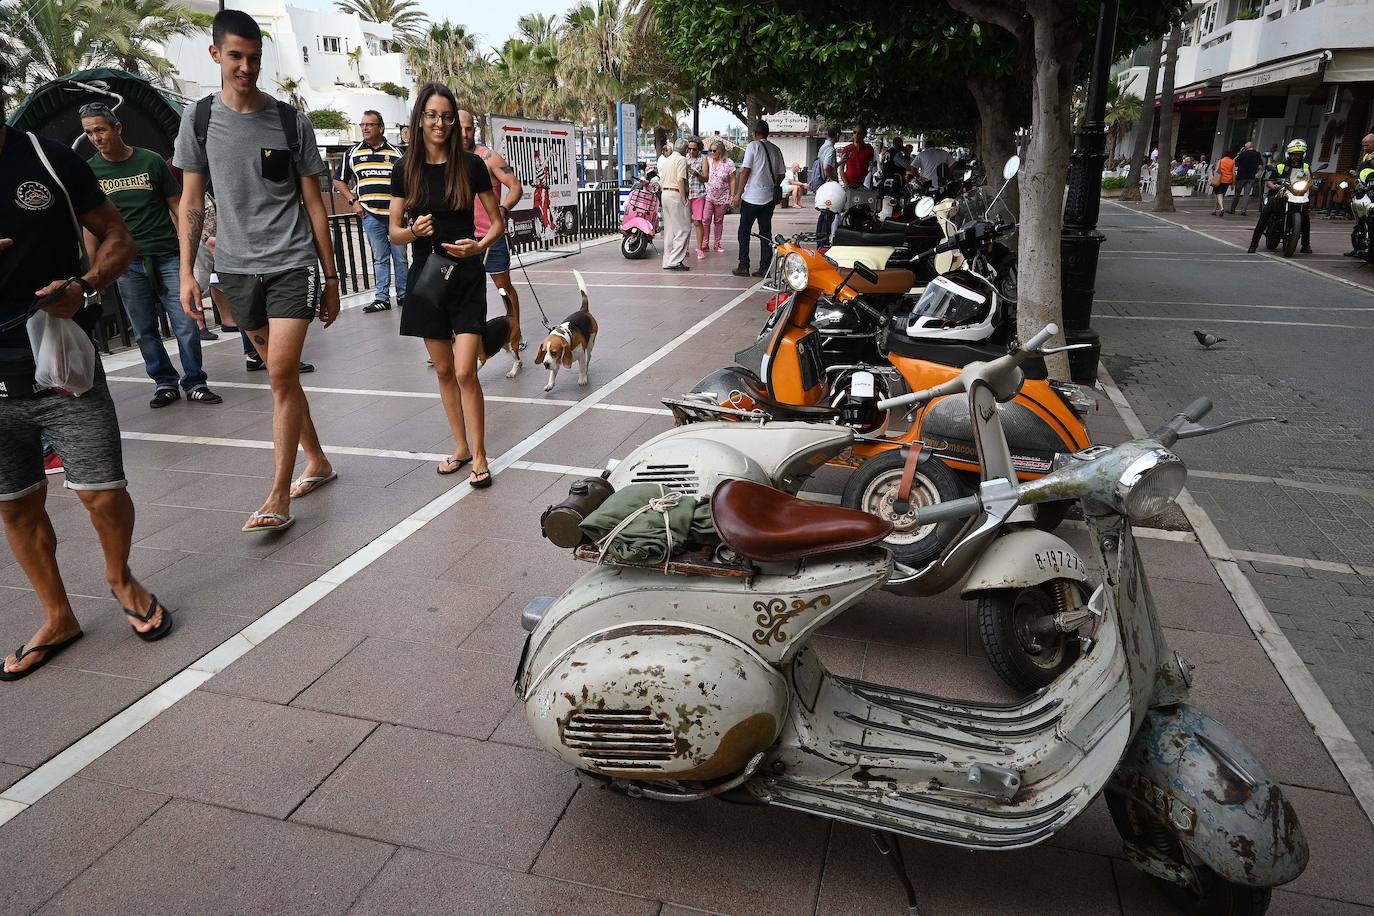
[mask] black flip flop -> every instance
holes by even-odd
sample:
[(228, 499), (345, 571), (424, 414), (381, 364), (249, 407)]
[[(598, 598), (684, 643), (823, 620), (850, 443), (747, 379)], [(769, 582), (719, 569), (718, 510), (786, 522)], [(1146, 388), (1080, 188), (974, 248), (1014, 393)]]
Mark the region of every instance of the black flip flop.
[(475, 489), (483, 489), (491, 487), (493, 482), (493, 478), (489, 469), (485, 471), (474, 471), (473, 474), (481, 479), (474, 480), (469, 478), (469, 485)]
[(471, 455), (466, 458), (457, 460), (452, 469), (446, 471), (442, 469), (442, 465), (453, 463), (456, 459), (448, 458), (440, 463), (440, 467), (435, 469), (440, 476), (448, 476), (456, 473), (473, 460)]
[[(144, 632), (139, 630), (131, 624), (131, 628), (140, 639), (150, 642), (159, 640), (168, 635), (173, 629), (172, 611), (163, 605), (162, 610), (162, 619), (159, 625), (151, 631)], [(156, 614), (159, 604), (156, 596), (150, 593), (150, 604), (147, 612), (143, 614), (121, 607), (124, 614), (145, 623), (150, 621)]]
[(35, 646), (29, 649), (22, 645), (16, 650), (15, 655), (17, 661), (36, 652), (45, 652), (41, 660), (20, 671), (5, 671), (0, 663), (0, 681), (10, 682), (19, 680), (43, 667), (66, 648), (84, 635), (81, 631), (73, 636), (58, 643)]

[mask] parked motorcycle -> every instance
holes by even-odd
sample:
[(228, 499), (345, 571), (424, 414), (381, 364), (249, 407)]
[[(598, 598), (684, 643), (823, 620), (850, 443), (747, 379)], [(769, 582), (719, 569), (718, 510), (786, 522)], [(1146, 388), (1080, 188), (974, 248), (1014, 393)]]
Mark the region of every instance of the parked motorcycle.
[[(892, 556), (878, 545), (891, 526), (867, 513), (811, 504), (768, 487), (755, 470), (712, 482), (711, 511), (722, 545), (704, 559), (657, 566), (597, 565), (558, 598), (536, 598), (521, 613), (527, 636), (514, 688), (540, 745), (587, 777), (634, 797), (682, 803), (718, 797), (775, 805), (896, 835), (981, 851), (1035, 846), (1062, 830), (1103, 791), (1129, 860), (1191, 912), (1259, 915), (1267, 908), (1271, 888), (1296, 879), (1307, 865), (1308, 846), (1296, 814), (1264, 767), (1223, 724), (1187, 703), (1192, 668), (1167, 643), (1130, 524), (1163, 511), (1182, 491), (1187, 469), (1169, 449), (1176, 440), (1224, 429), (1196, 426), (1211, 404), (1202, 398), (1145, 439), (1078, 452), (1043, 479), (1017, 485), (1006, 479), (986, 481), (976, 496), (920, 510), (922, 524), (973, 517), (939, 565), (975, 549), (1022, 506), (1069, 497), (1081, 500), (1105, 582), (1062, 613), (1089, 626), (1079, 658), (1050, 685), (1013, 704), (958, 701), (830, 674), (809, 644), (812, 635), (891, 577)], [(1022, 565), (1056, 561), (1054, 556), (1007, 557)]]
[(1273, 251), (1282, 247), (1283, 257), (1291, 257), (1297, 252), (1301, 237), (1301, 221), (1304, 213), (1310, 210), (1310, 194), (1321, 181), (1308, 177), (1301, 177), (1290, 182), (1279, 178), (1271, 179), (1281, 186), (1271, 193), (1282, 196), (1282, 206), (1266, 226), (1265, 237), (1267, 250)]
[(627, 199), (621, 225), (622, 243), (621, 248), (623, 256), (629, 259), (640, 259), (647, 256), (657, 231), (659, 204), (659, 188), (656, 171), (651, 170), (644, 178), (636, 178)]
[[(1352, 241), (1351, 255), (1368, 263), (1374, 263), (1374, 170), (1365, 170), (1366, 176), (1364, 180), (1354, 179), (1354, 191), (1351, 201), (1351, 209), (1356, 222), (1351, 235)], [(1338, 187), (1344, 190), (1351, 186), (1350, 182), (1343, 180)]]

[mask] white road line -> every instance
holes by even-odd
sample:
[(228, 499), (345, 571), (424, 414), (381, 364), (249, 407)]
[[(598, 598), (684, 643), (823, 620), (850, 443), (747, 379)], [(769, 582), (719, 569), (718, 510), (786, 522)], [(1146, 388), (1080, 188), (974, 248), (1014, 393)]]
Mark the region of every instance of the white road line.
[(1108, 299), (1095, 297), (1094, 302), (1108, 304), (1140, 304), (1170, 306), (1197, 306), (1231, 308), (1244, 308), (1290, 310), (1301, 311), (1374, 312), (1374, 307), (1342, 306), (1319, 306), (1297, 305), (1293, 306), (1268, 304), (1207, 302), (1202, 300), (1182, 301), (1166, 301), (1143, 299)]
[[(1185, 489), (1178, 501), (1217, 573), (1239, 607), (1249, 626), (1343, 776), (1370, 821), (1374, 823), (1374, 768), (1351, 733), (1275, 621), (1261, 597), (1236, 563), (1237, 556), (1228, 546), (1210, 518)], [(1104, 366), (1099, 371), (1100, 382), (1133, 436), (1144, 437), (1147, 431)]]
[(1169, 257), (1151, 256), (1119, 255), (1105, 254), (1100, 255), (1101, 260), (1111, 260), (1124, 261), (1128, 260), (1143, 261), (1199, 262), (1203, 263), (1248, 266), (1263, 265), (1273, 262), (1266, 260), (1255, 260), (1253, 256), (1243, 259), (1219, 253), (1218, 257), (1210, 258)]
[(1285, 478), (1227, 472), (1223, 472), (1189, 469), (1189, 477), (1269, 484), (1284, 487), (1319, 492), (1328, 492), (1374, 499), (1374, 489), (1332, 483), (1304, 481)]
[(565, 476), (569, 475), (599, 477), (604, 469), (599, 468), (583, 467), (525, 461), (514, 461), (510, 466), (511, 469), (550, 473)]
[[(1158, 231), (1168, 228), (1187, 230), (1222, 245), (1245, 250), (1246, 246), (1218, 238), (1208, 233), (1148, 212), (1127, 207), (1114, 201), (1105, 201), (1126, 212), (1150, 218), (1165, 224)], [(1274, 262), (1324, 278), (1364, 292), (1374, 294), (1374, 288), (1315, 269), (1294, 261), (1263, 252), (1255, 253)], [(1117, 227), (1123, 230), (1133, 230), (1138, 231), (1147, 227)], [(1239, 226), (1234, 231), (1244, 231)]]
[[(121, 430), (121, 438), (128, 440), (166, 442), (179, 444), (272, 450), (275, 444), (270, 440), (256, 440), (157, 433)], [(380, 458), (419, 461), (440, 461), (450, 457), (448, 453), (426, 453), (401, 450), (389, 450), (330, 445), (322, 446), (327, 453)]]
[(1368, 331), (1374, 331), (1374, 325), (1355, 325), (1331, 323), (1284, 321), (1252, 319), (1232, 319), (1209, 316), (1152, 316), (1118, 315), (1099, 313), (1093, 317), (1108, 320), (1181, 322), (1206, 324), (1215, 323), (1286, 326), (1333, 329), (1348, 329)]
[[(472, 492), (470, 484), (465, 480), (419, 509), (224, 642), (0, 794), (0, 826), (37, 801), (243, 655)], [(490, 464), (493, 474), (508, 468), (594, 406), (625, 385), (748, 298), (758, 285), (734, 297), (575, 405), (548, 422)]]
[[(696, 285), (671, 285), (664, 283), (596, 284), (589, 283), (585, 285), (590, 289), (645, 289), (666, 290), (731, 291), (738, 292), (749, 288), (732, 285), (704, 286)], [(540, 281), (540, 287), (577, 287), (576, 282), (558, 282)]]
[(1252, 562), (1264, 562), (1352, 575), (1374, 575), (1374, 568), (1341, 562), (1327, 561), (1244, 550), (1233, 550), (1232, 552), (1237, 559)]
[[(306, 393), (337, 394), (370, 397), (387, 397), (437, 400), (441, 397), (437, 391), (417, 391), (349, 388), (316, 386), (302, 386)], [(569, 399), (510, 396), (495, 395), (484, 392), (484, 400), (492, 402), (526, 404), (545, 406), (569, 407), (582, 402)], [(668, 409), (616, 404), (595, 404), (592, 409), (660, 415), (672, 415)], [(213, 381), (214, 387), (221, 388), (271, 391), (271, 384), (263, 383), (217, 381)], [(152, 380), (142, 376), (115, 376), (107, 376), (108, 381), (139, 384), (154, 384)]]

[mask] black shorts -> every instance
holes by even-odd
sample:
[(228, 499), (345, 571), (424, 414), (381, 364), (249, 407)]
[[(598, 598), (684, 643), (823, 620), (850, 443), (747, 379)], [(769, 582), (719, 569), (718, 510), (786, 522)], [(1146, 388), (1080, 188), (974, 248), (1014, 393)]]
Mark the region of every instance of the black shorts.
[[(486, 273), (481, 257), (461, 259), (457, 279), (452, 284), (453, 293), (442, 307), (437, 308), (414, 297), (408, 297), (402, 312), (400, 323), (400, 335), (435, 340), (449, 340), (460, 334), (482, 334), (486, 320)], [(425, 260), (420, 260), (411, 264), (408, 277), (410, 290), (416, 287), (415, 281)]]
[(312, 266), (292, 268), (272, 274), (240, 274), (217, 272), (218, 286), (228, 300), (230, 309), (238, 326), (245, 331), (257, 330), (267, 325), (270, 318), (285, 318), (311, 320), (316, 316), (319, 307), (320, 287), (318, 269)]
[(45, 436), (64, 464), (66, 488), (77, 490), (108, 490), (126, 488), (118, 420), (102, 369), (97, 365), (96, 384), (80, 398), (54, 391), (27, 398), (0, 398), (0, 486), (0, 501), (19, 499), (46, 486), (42, 441)]

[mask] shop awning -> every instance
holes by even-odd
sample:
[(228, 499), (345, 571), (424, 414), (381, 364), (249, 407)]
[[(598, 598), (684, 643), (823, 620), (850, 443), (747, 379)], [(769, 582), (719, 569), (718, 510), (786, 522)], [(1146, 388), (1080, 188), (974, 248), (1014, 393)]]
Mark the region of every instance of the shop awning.
[(1333, 52), (1332, 61), (1323, 70), (1323, 81), (1338, 83), (1374, 81), (1374, 51), (1366, 50), (1341, 50)]
[(1222, 82), (1221, 92), (1225, 93), (1267, 86), (1313, 75), (1321, 72), (1323, 61), (1331, 60), (1332, 52), (1324, 50), (1315, 53), (1249, 70), (1225, 77)]

